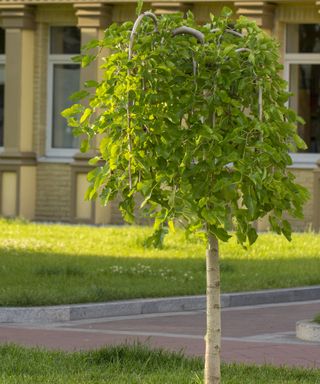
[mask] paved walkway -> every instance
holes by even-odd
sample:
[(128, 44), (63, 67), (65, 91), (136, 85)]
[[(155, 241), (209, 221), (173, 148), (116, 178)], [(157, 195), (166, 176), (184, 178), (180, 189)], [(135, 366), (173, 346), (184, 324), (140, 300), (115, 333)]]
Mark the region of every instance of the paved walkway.
[[(154, 346), (177, 351), (184, 350), (185, 354), (203, 356), (204, 352), (205, 315), (203, 311), (129, 316), (104, 319), (75, 321), (46, 325), (14, 324), (0, 324), (0, 343), (10, 342), (30, 346), (42, 346), (52, 349), (62, 349), (67, 351), (90, 349), (112, 344), (138, 341)], [(312, 367), (320, 368), (320, 343), (305, 342), (295, 338), (295, 321), (311, 318), (320, 311), (320, 300), (318, 301), (228, 308), (222, 309), (222, 360), (228, 362), (237, 362)]]

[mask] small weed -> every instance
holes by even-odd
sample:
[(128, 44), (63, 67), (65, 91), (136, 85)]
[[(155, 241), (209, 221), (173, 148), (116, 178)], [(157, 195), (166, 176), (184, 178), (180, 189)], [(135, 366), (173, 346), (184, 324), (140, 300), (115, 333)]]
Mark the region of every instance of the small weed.
[(124, 275), (128, 277), (144, 277), (146, 278), (151, 277), (160, 278), (166, 280), (170, 279), (176, 281), (179, 277), (183, 280), (194, 280), (193, 271), (182, 271), (182, 273), (178, 275), (177, 272), (172, 269), (168, 268), (161, 268), (153, 267), (149, 265), (139, 263), (135, 266), (127, 267), (119, 265), (114, 265), (110, 266), (110, 270), (113, 275)]
[(320, 313), (315, 316), (313, 321), (316, 323), (320, 324)]

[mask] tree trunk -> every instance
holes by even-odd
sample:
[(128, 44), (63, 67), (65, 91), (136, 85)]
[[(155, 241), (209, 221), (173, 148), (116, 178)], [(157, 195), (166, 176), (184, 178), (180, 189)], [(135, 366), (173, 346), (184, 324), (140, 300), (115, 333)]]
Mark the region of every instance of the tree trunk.
[(206, 254), (207, 272), (207, 332), (206, 336), (205, 369), (204, 375), (205, 379), (204, 384), (220, 384), (221, 380), (220, 365), (221, 335), (221, 319), (220, 296), (220, 279), (219, 256), (218, 239), (207, 231), (208, 241)]

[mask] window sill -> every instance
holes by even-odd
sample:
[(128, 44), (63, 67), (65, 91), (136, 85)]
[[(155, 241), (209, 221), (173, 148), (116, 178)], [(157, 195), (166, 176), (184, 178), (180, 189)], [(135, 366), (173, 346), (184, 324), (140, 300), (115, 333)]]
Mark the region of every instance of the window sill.
[(42, 156), (37, 159), (38, 163), (54, 163), (67, 164), (71, 164), (74, 160), (72, 156), (67, 157), (66, 155), (65, 157), (59, 156)]
[(295, 153), (290, 154), (293, 163), (289, 168), (309, 169), (313, 169), (318, 167), (317, 163), (320, 159), (320, 153), (301, 153), (297, 154)]

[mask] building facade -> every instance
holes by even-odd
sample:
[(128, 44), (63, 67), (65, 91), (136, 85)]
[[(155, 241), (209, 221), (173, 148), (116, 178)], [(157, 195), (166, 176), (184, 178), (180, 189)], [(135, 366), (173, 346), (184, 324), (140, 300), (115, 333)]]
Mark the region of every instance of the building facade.
[[(87, 163), (88, 157), (78, 152), (78, 142), (59, 113), (71, 103), (67, 97), (79, 88), (85, 80), (99, 79), (98, 62), (84, 69), (72, 62), (72, 57), (80, 53), (81, 46), (92, 39), (101, 38), (105, 29), (113, 22), (121, 22), (135, 18), (136, 0), (108, 0), (95, 1), (55, 0), (1, 0), (0, 5), (0, 216), (9, 217), (21, 216), (31, 220), (96, 223), (117, 223), (121, 220), (116, 204), (102, 208), (99, 202), (86, 202), (83, 198), (87, 185), (86, 174), (90, 168)], [(293, 162), (292, 171), (297, 175), (297, 181), (309, 188), (312, 197), (305, 207), (305, 220), (292, 222), (296, 230), (303, 230), (311, 227), (318, 230), (320, 225), (320, 167), (320, 156), (320, 1), (312, 0), (291, 1), (287, 0), (261, 1), (250, 1), (186, 0), (182, 2), (168, 1), (153, 2), (145, 0), (146, 9), (153, 9), (156, 14), (192, 10), (200, 23), (208, 21), (210, 13), (218, 14), (225, 5), (233, 9), (235, 15), (244, 15), (256, 21), (259, 26), (278, 39), (284, 68), (283, 76), (288, 80), (289, 88), (294, 94), (289, 103), (307, 122), (299, 128), (299, 132), (309, 146), (306, 152), (292, 154)], [(259, 229), (267, 229), (267, 224), (263, 219), (258, 225)]]

